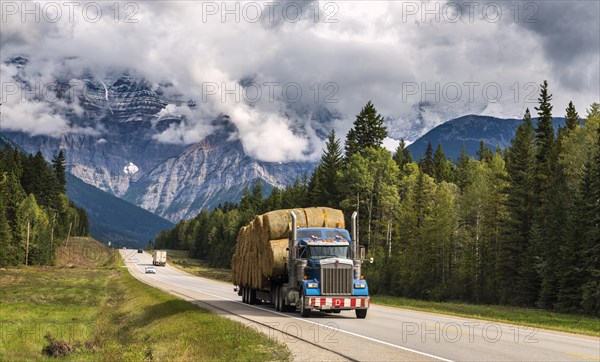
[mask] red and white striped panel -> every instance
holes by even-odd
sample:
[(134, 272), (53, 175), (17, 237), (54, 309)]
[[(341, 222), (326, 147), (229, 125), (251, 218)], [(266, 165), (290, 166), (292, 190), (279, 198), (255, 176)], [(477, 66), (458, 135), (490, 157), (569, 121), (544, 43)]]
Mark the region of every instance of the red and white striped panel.
[(369, 308), (369, 298), (349, 298), (313, 297), (309, 297), (309, 305), (315, 307), (328, 306), (334, 308), (352, 308), (356, 307), (361, 308)]

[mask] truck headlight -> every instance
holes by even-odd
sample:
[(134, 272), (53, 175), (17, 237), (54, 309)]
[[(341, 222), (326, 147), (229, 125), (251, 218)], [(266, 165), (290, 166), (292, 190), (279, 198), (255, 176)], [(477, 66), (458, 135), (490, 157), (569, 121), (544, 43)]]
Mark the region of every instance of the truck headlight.
[(364, 289), (366, 286), (366, 284), (360, 283), (355, 283), (354, 286), (354, 288), (359, 289)]
[(307, 283), (307, 288), (318, 288), (318, 283)]

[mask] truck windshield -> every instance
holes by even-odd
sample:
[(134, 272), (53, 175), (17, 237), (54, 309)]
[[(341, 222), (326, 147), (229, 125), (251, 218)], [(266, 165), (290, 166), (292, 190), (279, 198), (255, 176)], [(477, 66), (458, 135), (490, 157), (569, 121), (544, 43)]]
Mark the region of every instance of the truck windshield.
[(339, 258), (348, 258), (348, 246), (313, 246), (308, 248), (309, 250), (309, 259), (319, 259), (334, 258), (332, 257)]
[(347, 240), (349, 239), (349, 235), (347, 231), (345, 230), (326, 230), (325, 233), (325, 238), (328, 239), (342, 239)]

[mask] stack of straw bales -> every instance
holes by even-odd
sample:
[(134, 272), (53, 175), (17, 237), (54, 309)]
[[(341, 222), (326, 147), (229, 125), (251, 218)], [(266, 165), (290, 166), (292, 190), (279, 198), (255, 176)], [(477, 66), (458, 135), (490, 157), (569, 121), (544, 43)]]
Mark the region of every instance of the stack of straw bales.
[[(232, 261), (233, 281), (235, 285), (251, 287), (255, 289), (264, 289), (268, 284), (268, 279), (285, 275), (285, 264), (288, 256), (287, 247), (291, 231), (292, 221), (289, 210), (278, 210), (258, 216), (249, 224), (241, 228), (238, 234), (236, 248)], [(297, 218), (297, 228), (316, 227), (336, 227), (345, 228), (344, 216), (341, 210), (321, 207), (298, 209), (293, 210)]]

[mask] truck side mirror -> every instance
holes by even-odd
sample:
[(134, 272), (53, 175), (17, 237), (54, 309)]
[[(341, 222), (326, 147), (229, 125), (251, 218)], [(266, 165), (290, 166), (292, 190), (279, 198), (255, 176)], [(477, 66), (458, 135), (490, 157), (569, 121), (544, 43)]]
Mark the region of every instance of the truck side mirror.
[(298, 255), (297, 256), (298, 259), (306, 259), (307, 257), (307, 247), (305, 246), (299, 246), (297, 250)]

